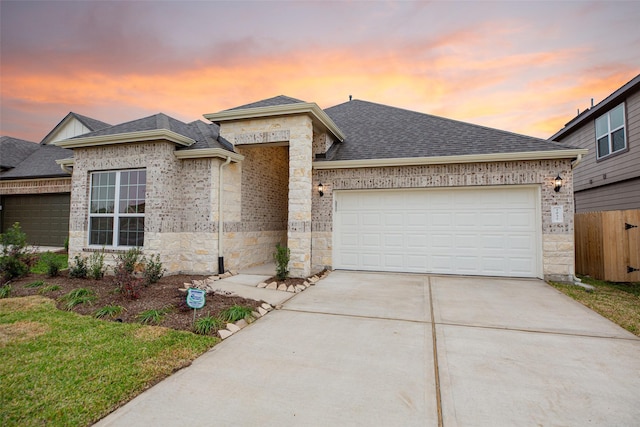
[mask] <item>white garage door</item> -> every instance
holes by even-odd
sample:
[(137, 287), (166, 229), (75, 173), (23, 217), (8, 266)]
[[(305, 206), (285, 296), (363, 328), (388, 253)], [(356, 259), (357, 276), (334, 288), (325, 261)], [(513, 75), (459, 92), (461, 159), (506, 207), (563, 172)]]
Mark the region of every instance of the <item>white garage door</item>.
[(540, 237), (538, 189), (531, 187), (476, 188), (397, 190), (335, 191), (333, 265), (338, 269), (522, 277), (540, 277)]

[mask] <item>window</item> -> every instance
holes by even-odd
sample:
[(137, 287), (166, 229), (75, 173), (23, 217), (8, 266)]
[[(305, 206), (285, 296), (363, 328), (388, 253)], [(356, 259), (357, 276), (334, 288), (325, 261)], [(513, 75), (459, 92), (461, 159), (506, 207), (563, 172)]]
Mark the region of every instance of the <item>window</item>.
[(595, 123), (596, 127), (596, 135), (597, 155), (598, 159), (605, 157), (622, 150), (626, 149), (625, 115), (624, 108), (624, 104), (621, 104), (616, 107), (597, 119)]
[(146, 170), (127, 170), (122, 171), (96, 172), (91, 174), (91, 185), (89, 223), (89, 245), (110, 246), (144, 246), (144, 224), (146, 181)]

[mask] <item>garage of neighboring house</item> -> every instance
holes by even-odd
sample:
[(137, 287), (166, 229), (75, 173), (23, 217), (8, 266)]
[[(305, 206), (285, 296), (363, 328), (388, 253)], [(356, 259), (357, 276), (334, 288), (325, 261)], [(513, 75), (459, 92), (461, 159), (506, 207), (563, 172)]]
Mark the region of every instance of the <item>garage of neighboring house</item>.
[(62, 194), (36, 194), (8, 195), (2, 197), (2, 209), (3, 213), (2, 224), (2, 232), (6, 232), (14, 223), (19, 222), (21, 229), (27, 236), (30, 244), (42, 246), (54, 246), (59, 247), (63, 246), (68, 235), (69, 221), (70, 193)]
[(334, 192), (334, 268), (355, 270), (501, 276), (520, 277), (536, 277), (540, 275), (541, 263), (541, 236), (539, 190), (536, 186), (503, 186), (499, 187), (458, 187), (452, 188), (340, 191)]

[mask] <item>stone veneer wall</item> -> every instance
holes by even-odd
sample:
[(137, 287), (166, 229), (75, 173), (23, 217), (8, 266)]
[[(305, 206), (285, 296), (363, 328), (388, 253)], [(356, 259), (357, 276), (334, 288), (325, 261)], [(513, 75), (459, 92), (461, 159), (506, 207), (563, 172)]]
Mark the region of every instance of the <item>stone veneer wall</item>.
[[(313, 170), (313, 182), (322, 182), (324, 186), (324, 197), (320, 197), (315, 191), (313, 195), (312, 240), (313, 253), (312, 262), (312, 271), (318, 271), (331, 266), (332, 248), (332, 195), (334, 190), (363, 189), (422, 188), (473, 186), (520, 185), (540, 184), (542, 224), (543, 275), (546, 280), (571, 281), (574, 274), (574, 223), (573, 180), (570, 160), (544, 160), (508, 162), (456, 164), (396, 167), (364, 168), (324, 170)], [(551, 206), (562, 205), (564, 209), (564, 223), (557, 224), (551, 223)], [(553, 189), (553, 180), (558, 173), (563, 177), (563, 187), (557, 194)]]
[[(312, 195), (313, 127), (311, 117), (302, 114), (292, 116), (263, 118), (221, 123), (220, 135), (230, 141), (236, 146), (287, 143), (289, 147), (288, 170), (288, 186), (287, 245), (291, 252), (291, 259), (289, 265), (290, 274), (294, 277), (306, 277), (310, 275), (311, 267), (311, 199)], [(236, 241), (244, 236), (228, 235)], [(225, 243), (227, 236), (227, 231), (225, 227)], [(244, 265), (245, 261), (238, 261)], [(242, 165), (245, 170), (247, 165)], [(247, 259), (252, 259), (250, 254)]]
[[(197, 159), (179, 160), (174, 156), (175, 144), (165, 141), (133, 143), (74, 149), (75, 164), (72, 180), (69, 258), (97, 249), (88, 248), (88, 210), (90, 173), (95, 171), (118, 170), (136, 168), (147, 168), (147, 186), (145, 224), (145, 242), (143, 250), (146, 255), (160, 253), (161, 260), (170, 273), (204, 273), (217, 271), (217, 196), (219, 159)], [(113, 265), (113, 257), (105, 257), (108, 264)]]
[(4, 180), (0, 181), (0, 195), (11, 195), (34, 194), (57, 193), (69, 193), (71, 190), (71, 177), (63, 177), (59, 178), (31, 179), (9, 180)]

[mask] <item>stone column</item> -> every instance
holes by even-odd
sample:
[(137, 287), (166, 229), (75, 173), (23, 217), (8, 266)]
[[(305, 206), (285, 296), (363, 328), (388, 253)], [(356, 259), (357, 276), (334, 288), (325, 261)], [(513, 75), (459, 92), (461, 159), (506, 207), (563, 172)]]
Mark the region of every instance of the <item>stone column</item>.
[(312, 196), (312, 163), (313, 159), (312, 150), (313, 129), (311, 119), (306, 116), (299, 116), (299, 121), (290, 129), (289, 154), (289, 193), (288, 216), (288, 246), (291, 252), (291, 257), (289, 265), (290, 275), (294, 277), (306, 277), (310, 275), (311, 269), (311, 218)]

